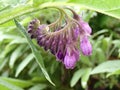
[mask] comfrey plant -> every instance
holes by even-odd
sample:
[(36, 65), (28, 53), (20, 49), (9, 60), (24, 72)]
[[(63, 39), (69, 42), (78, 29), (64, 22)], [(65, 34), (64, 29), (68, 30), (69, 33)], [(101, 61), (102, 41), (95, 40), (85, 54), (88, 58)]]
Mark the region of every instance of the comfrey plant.
[[(58, 20), (48, 25), (44, 24), (40, 24), (40, 21), (37, 19), (32, 20), (29, 25), (28, 28), (28, 32), (31, 36), (31, 38), (35, 38), (37, 41), (37, 43), (47, 51), (48, 50), (54, 55), (55, 55), (57, 60), (61, 62), (65, 65), (66, 69), (72, 69), (74, 68), (76, 63), (79, 59), (80, 54), (80, 50), (83, 54), (84, 55), (91, 55), (92, 51), (92, 47), (90, 43), (89, 39), (88, 39), (92, 31), (88, 23), (83, 21), (81, 17), (77, 14), (76, 13), (76, 12), (69, 8), (58, 8), (57, 6), (57, 8), (60, 12), (60, 16)], [(73, 15), (71, 16), (66, 13), (64, 9), (67, 9), (71, 11)]]

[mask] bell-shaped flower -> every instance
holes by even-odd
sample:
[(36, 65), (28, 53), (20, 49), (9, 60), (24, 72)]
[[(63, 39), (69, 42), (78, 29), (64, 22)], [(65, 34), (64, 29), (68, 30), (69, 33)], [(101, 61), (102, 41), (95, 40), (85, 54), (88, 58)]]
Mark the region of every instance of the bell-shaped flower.
[[(40, 24), (40, 21), (37, 19), (32, 20), (29, 25), (28, 28), (28, 33), (30, 34), (31, 38), (35, 38), (37, 41), (37, 43), (47, 51), (48, 50), (54, 55), (56, 56), (57, 60), (62, 62), (68, 70), (69, 69), (73, 69), (75, 67), (76, 63), (79, 59), (80, 54), (80, 50), (85, 55), (91, 55), (92, 51), (92, 47), (89, 40), (88, 41), (88, 37), (92, 32), (91, 28), (87, 22), (83, 21), (81, 17), (73, 11), (74, 10), (68, 9), (72, 11), (73, 15), (74, 16), (70, 18), (65, 15), (66, 18), (63, 18), (64, 15), (63, 15), (56, 21), (48, 25), (44, 24)], [(80, 45), (77, 44), (81, 43), (80, 44)], [(64, 14), (63, 12), (62, 14)]]
[(76, 63), (79, 59), (79, 51), (74, 49), (72, 46), (72, 48), (68, 46), (66, 52), (66, 54), (64, 58), (64, 64), (67, 69), (73, 69), (75, 67)]
[(80, 47), (83, 54), (83, 55), (87, 55), (87, 56), (91, 55), (92, 51), (92, 46), (90, 42), (91, 41), (89, 41), (87, 36), (86, 36), (82, 38), (80, 42)]
[(81, 17), (79, 20), (79, 24), (82, 26), (82, 30), (84, 30), (86, 34), (89, 34), (89, 36), (92, 32), (92, 30), (88, 23), (83, 21)]

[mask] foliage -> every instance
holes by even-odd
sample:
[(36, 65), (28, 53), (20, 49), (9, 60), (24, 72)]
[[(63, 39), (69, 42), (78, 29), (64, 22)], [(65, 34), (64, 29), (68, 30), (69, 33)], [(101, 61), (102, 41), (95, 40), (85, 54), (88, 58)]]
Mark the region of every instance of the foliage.
[[(119, 90), (120, 88), (119, 80), (120, 70), (120, 20), (119, 22), (120, 16), (120, 0), (11, 0), (1, 0), (0, 3), (0, 76), (0, 89), (3, 90), (61, 90), (99, 90), (99, 88), (105, 90)], [(42, 48), (38, 46), (35, 40), (30, 40), (29, 36), (26, 32), (28, 24), (31, 20), (35, 18), (39, 18), (42, 23), (48, 24), (56, 20), (58, 17), (57, 10), (45, 8), (52, 6), (69, 6), (73, 8), (78, 13), (83, 16), (84, 20), (88, 21), (93, 30), (92, 37), (91, 35), (91, 40), (93, 47), (93, 51), (92, 56), (86, 57), (81, 54), (80, 59), (78, 63), (76, 68), (72, 70), (67, 70), (63, 67), (61, 63), (57, 62), (55, 58), (49, 51), (45, 52)]]

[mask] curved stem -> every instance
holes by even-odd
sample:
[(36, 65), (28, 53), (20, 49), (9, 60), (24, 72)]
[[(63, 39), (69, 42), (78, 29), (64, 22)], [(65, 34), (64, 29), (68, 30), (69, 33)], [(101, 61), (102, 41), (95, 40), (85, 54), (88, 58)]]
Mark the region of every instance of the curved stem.
[(57, 6), (47, 6), (42, 9), (47, 8), (54, 8), (58, 9), (61, 13), (65, 14), (67, 20), (69, 20), (71, 17), (61, 8)]
[[(53, 27), (55, 27), (55, 25), (59, 25), (57, 26), (61, 25), (57, 22), (59, 22), (61, 23), (63, 17), (63, 13), (65, 16), (64, 17), (67, 24), (66, 26), (70, 25), (68, 24), (71, 23), (72, 17), (67, 14), (64, 10), (63, 8), (56, 6), (49, 6), (44, 8), (54, 8), (59, 10), (60, 12), (60, 18), (56, 20), (56, 21), (49, 25), (48, 26), (52, 28)], [(62, 30), (66, 28), (65, 26)], [(56, 30), (55, 28), (54, 30)], [(61, 30), (60, 29), (60, 31), (61, 31)]]
[(79, 19), (79, 16), (75, 11), (68, 7), (66, 7), (64, 8), (70, 10), (73, 14), (75, 19)]
[(50, 28), (54, 27), (56, 24), (62, 20), (63, 15), (60, 11), (60, 18), (59, 18), (54, 22), (48, 25)]

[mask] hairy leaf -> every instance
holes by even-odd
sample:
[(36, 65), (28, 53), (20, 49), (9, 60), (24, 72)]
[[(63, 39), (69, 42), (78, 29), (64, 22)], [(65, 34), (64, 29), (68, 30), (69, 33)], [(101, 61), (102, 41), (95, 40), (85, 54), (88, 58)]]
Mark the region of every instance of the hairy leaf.
[(99, 65), (92, 70), (91, 74), (95, 74), (109, 72), (113, 72), (120, 69), (120, 60), (115, 60), (111, 61), (107, 61)]
[(120, 12), (119, 14), (120, 10), (120, 0), (69, 0), (70, 3), (72, 3), (76, 4), (81, 7), (91, 10), (99, 12), (113, 17), (120, 19)]

